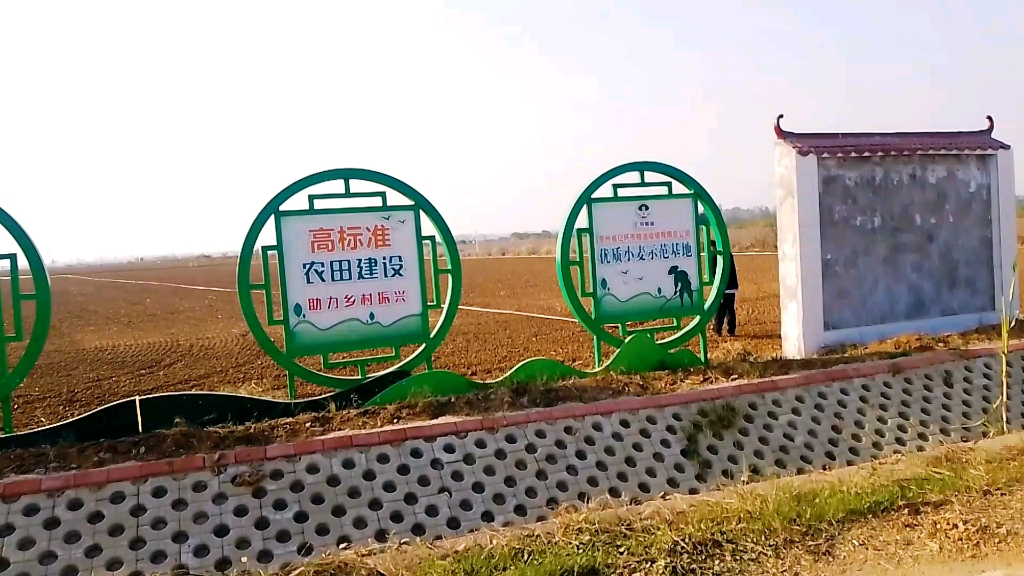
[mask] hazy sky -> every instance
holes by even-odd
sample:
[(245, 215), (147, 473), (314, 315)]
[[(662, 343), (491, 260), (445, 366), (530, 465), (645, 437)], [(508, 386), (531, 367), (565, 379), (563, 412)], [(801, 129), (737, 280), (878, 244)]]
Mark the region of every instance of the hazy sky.
[[(575, 196), (602, 171), (629, 160), (660, 160), (693, 174), (724, 206), (774, 205), (772, 121), (785, 112), (784, 126), (796, 131), (981, 129), (987, 113), (996, 117), (996, 137), (1013, 144), (1024, 144), (1024, 4), (1018, 0), (803, 2), (545, 0), (265, 2), (93, 2), (5, 2), (0, 5), (0, 205), (19, 219), (47, 258), (65, 259), (202, 250), (237, 250), (257, 210), (276, 192), (304, 175), (330, 168), (363, 167), (390, 173), (417, 188), (435, 203), (456, 233), (556, 228)], [(1017, 189), (1024, 194), (1024, 169), (1017, 168)]]

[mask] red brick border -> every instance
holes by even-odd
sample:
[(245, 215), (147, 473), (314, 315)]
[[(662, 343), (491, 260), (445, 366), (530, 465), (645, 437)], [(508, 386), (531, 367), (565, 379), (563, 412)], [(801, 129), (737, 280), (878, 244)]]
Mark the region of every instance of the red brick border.
[[(897, 359), (848, 364), (831, 368), (751, 381), (732, 382), (689, 391), (642, 397), (625, 397), (584, 404), (572, 404), (508, 414), (500, 414), (440, 422), (423, 422), (368, 431), (358, 431), (270, 446), (243, 447), (230, 451), (204, 455), (192, 455), (155, 461), (126, 463), (103, 468), (51, 475), (13, 477), (0, 482), (0, 497), (13, 498), (37, 493), (56, 492), (75, 487), (96, 486), (122, 481), (137, 480), (151, 477), (196, 472), (233, 463), (247, 463), (349, 448), (399, 443), (407, 440), (432, 438), (460, 433), (497, 429), (507, 426), (608, 414), (618, 412), (660, 408), (735, 397), (755, 393), (764, 393), (890, 373), (894, 374), (961, 360), (998, 355), (1000, 351), (998, 345), (978, 348), (931, 352)], [(1010, 343), (1010, 351), (1024, 350), (1024, 341)]]

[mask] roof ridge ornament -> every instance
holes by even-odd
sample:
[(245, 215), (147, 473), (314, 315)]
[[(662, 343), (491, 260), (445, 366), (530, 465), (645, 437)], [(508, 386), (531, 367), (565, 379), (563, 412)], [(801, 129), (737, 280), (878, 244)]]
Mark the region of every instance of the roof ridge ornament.
[(787, 133), (781, 126), (781, 119), (784, 118), (784, 114), (779, 113), (777, 117), (775, 122), (774, 129), (777, 139), (785, 139)]
[(988, 122), (988, 126), (986, 130), (985, 130), (988, 134), (992, 134), (994, 130), (994, 120), (992, 116), (990, 115), (986, 115), (986, 118)]

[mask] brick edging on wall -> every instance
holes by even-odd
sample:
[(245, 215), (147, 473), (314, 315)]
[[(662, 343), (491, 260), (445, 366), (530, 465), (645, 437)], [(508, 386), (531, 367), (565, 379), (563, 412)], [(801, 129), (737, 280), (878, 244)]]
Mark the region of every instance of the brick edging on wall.
[[(635, 411), (732, 398), (748, 394), (764, 393), (890, 373), (895, 374), (941, 364), (1000, 354), (999, 345), (965, 349), (937, 351), (894, 359), (841, 365), (837, 367), (751, 381), (732, 382), (689, 391), (642, 397), (625, 397), (584, 404), (572, 404), (507, 414), (501, 414), (441, 422), (416, 423), (367, 431), (356, 431), (268, 446), (247, 447), (211, 454), (199, 454), (147, 462), (132, 462), (96, 469), (47, 475), (19, 476), (0, 481), (0, 497), (11, 498), (40, 493), (57, 492), (78, 487), (105, 485), (109, 483), (200, 471), (236, 463), (248, 463), (357, 447), (367, 447), (465, 433), (571, 418), (580, 418), (626, 411)], [(1010, 352), (1024, 350), (1024, 341), (1010, 342)]]

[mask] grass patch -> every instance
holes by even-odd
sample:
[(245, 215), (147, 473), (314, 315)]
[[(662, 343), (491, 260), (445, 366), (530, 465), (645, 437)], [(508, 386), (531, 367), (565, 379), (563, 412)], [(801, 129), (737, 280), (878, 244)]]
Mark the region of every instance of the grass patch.
[(901, 511), (941, 507), (948, 499), (1024, 488), (1024, 437), (1017, 435), (1000, 439), (1001, 448), (952, 447), (831, 474), (789, 479), (729, 489), (704, 498), (672, 498), (632, 509), (589, 509), (564, 515), (538, 528), (478, 536), (433, 548), (421, 545), (395, 550), (355, 553), (319, 561), (300, 571), (304, 574), (418, 574), (430, 576), (549, 576), (631, 574), (763, 574), (765, 566), (778, 566), (791, 549), (811, 550), (816, 559), (828, 558), (834, 543), (859, 522)]

